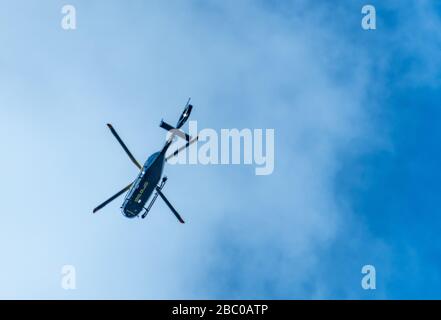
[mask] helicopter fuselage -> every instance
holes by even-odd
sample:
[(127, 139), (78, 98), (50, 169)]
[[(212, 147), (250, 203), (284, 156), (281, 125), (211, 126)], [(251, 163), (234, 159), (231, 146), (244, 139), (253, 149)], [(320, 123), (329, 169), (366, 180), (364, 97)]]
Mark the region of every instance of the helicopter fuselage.
[(129, 218), (133, 218), (139, 215), (142, 211), (146, 203), (154, 191), (162, 175), (165, 159), (163, 152), (156, 152), (149, 157), (145, 163), (139, 175), (135, 180), (126, 197), (122, 205), (122, 213)]

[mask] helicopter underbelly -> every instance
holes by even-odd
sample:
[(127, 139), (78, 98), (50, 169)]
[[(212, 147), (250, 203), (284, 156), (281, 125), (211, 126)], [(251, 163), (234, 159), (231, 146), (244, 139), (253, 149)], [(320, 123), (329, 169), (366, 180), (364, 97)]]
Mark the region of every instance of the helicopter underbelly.
[(143, 209), (146, 203), (150, 197), (154, 190), (156, 185), (157, 185), (157, 181), (150, 181), (146, 179), (142, 179), (144, 180), (140, 180), (139, 186), (132, 196), (126, 200), (123, 206), (123, 214), (127, 217), (132, 218), (138, 215)]
[(124, 202), (122, 207), (122, 211), (125, 216), (129, 218), (133, 218), (139, 215), (142, 211), (146, 203), (157, 186), (162, 174), (163, 165), (163, 161), (155, 161), (148, 169), (144, 169), (139, 175), (129, 192)]

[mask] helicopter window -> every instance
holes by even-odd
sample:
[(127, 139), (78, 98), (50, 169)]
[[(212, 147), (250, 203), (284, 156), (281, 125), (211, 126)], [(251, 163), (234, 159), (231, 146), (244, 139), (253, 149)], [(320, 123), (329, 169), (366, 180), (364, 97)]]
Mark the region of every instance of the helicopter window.
[(136, 183), (132, 188), (130, 192), (127, 196), (127, 198), (131, 198), (135, 192), (138, 187), (138, 183)]
[(153, 154), (148, 158), (147, 162), (147, 166), (151, 164), (157, 157), (159, 154), (159, 152)]

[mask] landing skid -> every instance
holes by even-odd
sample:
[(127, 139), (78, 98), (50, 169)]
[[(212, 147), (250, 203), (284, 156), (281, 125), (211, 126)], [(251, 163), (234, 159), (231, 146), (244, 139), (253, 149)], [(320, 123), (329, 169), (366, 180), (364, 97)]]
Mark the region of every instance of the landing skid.
[[(152, 207), (158, 196), (159, 195), (156, 191), (152, 199), (147, 208), (144, 208), (145, 210), (141, 217), (143, 219), (146, 217)], [(165, 176), (164, 176), (159, 186), (157, 186), (157, 189), (162, 190), (168, 178)]]

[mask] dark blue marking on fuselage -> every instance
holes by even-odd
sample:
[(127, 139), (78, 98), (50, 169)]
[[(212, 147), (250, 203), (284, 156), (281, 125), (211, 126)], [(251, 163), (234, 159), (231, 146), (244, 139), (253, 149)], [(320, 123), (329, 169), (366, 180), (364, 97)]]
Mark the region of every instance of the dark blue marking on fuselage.
[(122, 206), (122, 211), (125, 216), (129, 218), (133, 218), (139, 215), (142, 211), (146, 203), (155, 189), (162, 175), (164, 163), (164, 152), (157, 152), (150, 156), (145, 163), (140, 173), (133, 184), (126, 197)]

